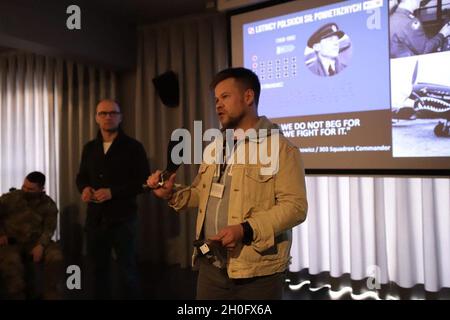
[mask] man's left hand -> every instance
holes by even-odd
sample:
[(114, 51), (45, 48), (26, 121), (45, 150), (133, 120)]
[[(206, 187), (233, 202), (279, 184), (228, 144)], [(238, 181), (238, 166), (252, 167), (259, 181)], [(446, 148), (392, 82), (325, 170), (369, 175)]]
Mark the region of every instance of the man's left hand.
[(97, 201), (101, 203), (111, 199), (112, 197), (111, 193), (111, 189), (107, 188), (103, 188), (99, 189), (94, 192), (94, 197), (96, 200)]
[(43, 256), (44, 248), (41, 244), (37, 244), (30, 252), (33, 257), (33, 261), (36, 263), (40, 262)]
[(244, 233), (243, 228), (241, 224), (236, 224), (238, 225), (234, 225), (228, 226), (220, 230), (218, 234), (210, 238), (210, 240), (217, 241), (221, 241), (222, 245), (223, 246), (227, 248), (229, 250), (234, 250), (238, 244), (242, 241)]

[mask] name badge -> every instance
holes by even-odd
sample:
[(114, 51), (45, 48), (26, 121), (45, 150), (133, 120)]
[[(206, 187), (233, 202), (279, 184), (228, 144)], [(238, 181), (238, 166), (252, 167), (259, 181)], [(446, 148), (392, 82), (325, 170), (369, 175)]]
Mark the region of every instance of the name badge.
[(224, 189), (224, 185), (222, 184), (217, 183), (213, 183), (211, 188), (210, 195), (210, 196), (215, 197), (220, 199), (223, 197)]

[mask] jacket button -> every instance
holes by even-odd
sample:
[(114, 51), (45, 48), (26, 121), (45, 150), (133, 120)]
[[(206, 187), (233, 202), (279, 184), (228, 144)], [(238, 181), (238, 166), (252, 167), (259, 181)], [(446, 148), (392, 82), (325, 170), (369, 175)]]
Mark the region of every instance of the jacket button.
[(206, 188), (206, 186), (207, 185), (203, 184), (203, 188)]

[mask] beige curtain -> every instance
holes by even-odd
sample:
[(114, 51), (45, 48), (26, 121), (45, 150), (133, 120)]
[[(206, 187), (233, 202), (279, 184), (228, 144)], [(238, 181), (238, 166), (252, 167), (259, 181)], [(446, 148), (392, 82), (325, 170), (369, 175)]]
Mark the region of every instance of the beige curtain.
[[(383, 293), (382, 288), (389, 293), (383, 297), (396, 299), (400, 296), (391, 287), (392, 282), (402, 288), (416, 288), (416, 298), (425, 298), (424, 292), (437, 292), (450, 286), (450, 196), (450, 179), (446, 178), (405, 177), (324, 177), (311, 176), (307, 178), (307, 183), (309, 206), (309, 215), (305, 223), (294, 229), (291, 272), (306, 270), (312, 275), (327, 273), (335, 279), (347, 275), (353, 280), (363, 280), (362, 292)], [(367, 286), (369, 277), (372, 284), (376, 282), (380, 284), (379, 288)]]
[[(173, 129), (186, 128), (193, 132), (194, 120), (202, 120), (204, 129), (218, 126), (212, 97), (209, 85), (215, 73), (227, 66), (227, 52), (226, 21), (224, 16), (214, 14), (209, 16), (194, 17), (145, 27), (138, 30), (138, 63), (136, 71), (136, 86), (135, 109), (130, 111), (126, 117), (135, 121), (127, 121), (127, 131), (143, 143), (148, 153), (151, 170), (164, 169), (166, 165), (166, 147)], [(194, 237), (195, 211), (179, 215), (168, 209), (166, 203), (155, 199), (150, 193), (141, 198), (139, 254), (141, 258), (155, 262), (178, 263), (185, 267), (189, 265)], [(180, 86), (180, 105), (176, 108), (169, 108), (163, 105), (154, 90), (152, 79), (168, 70), (173, 70), (178, 74)], [(177, 181), (181, 183), (190, 183), (196, 174), (197, 166), (187, 165), (178, 170)]]
[(62, 81), (62, 60), (25, 53), (11, 53), (0, 57), (0, 193), (5, 193), (12, 187), (20, 188), (26, 174), (32, 171), (41, 171), (47, 176), (46, 189), (48, 194), (59, 203), (60, 194), (59, 189), (59, 133), (58, 118), (60, 113)]

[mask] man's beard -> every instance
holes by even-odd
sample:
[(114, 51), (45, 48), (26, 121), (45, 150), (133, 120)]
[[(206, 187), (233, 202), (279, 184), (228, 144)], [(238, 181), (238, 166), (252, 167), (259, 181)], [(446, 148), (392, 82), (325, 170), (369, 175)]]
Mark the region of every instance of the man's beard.
[(239, 124), (244, 117), (244, 113), (241, 113), (239, 116), (235, 117), (233, 117), (229, 116), (228, 119), (227, 123), (223, 123), (222, 126), (223, 129), (236, 129)]

